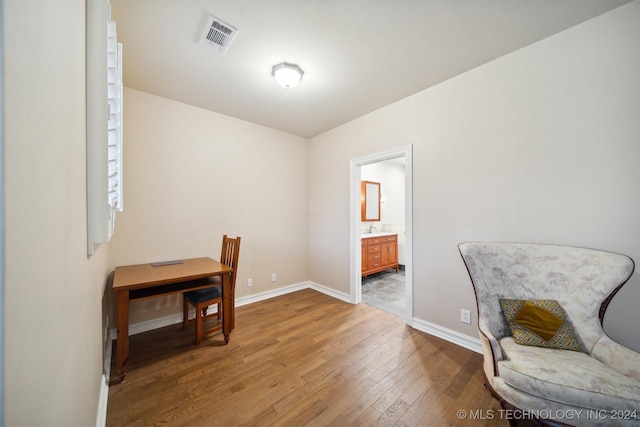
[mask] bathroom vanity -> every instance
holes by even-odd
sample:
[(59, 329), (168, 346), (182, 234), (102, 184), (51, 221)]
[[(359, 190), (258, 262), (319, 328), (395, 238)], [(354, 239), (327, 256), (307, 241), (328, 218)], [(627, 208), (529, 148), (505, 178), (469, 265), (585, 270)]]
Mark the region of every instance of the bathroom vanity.
[(397, 234), (393, 233), (373, 233), (362, 235), (361, 243), (362, 247), (362, 277), (378, 272), (393, 268), (398, 272), (398, 249)]

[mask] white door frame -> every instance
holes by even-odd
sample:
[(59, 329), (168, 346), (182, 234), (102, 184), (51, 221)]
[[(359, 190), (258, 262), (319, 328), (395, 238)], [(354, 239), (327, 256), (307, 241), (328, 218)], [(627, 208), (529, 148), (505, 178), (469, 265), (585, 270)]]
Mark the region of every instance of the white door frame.
[[(4, 261), (6, 252), (5, 247), (5, 181), (4, 177), (5, 171), (4, 165), (5, 159), (5, 142), (4, 138), (5, 130), (4, 118), (5, 114), (4, 93), (4, 48), (0, 42), (0, 426), (4, 425), (3, 409), (5, 401), (4, 378), (4, 364), (5, 360), (4, 335), (4, 317), (5, 313), (4, 308), (4, 301), (5, 285), (4, 281), (5, 271), (5, 266)], [(3, 11), (4, 9), (3, 0), (0, 0), (0, 34), (4, 34), (4, 18)]]
[(413, 246), (412, 195), (412, 145), (406, 145), (350, 160), (350, 298), (352, 303), (357, 304), (362, 302), (361, 287), (362, 282), (361, 271), (361, 232), (360, 209), (361, 188), (360, 184), (361, 178), (361, 166), (404, 156), (405, 162), (405, 287), (406, 300), (405, 319), (406, 324), (412, 324), (413, 320), (413, 265), (412, 250)]

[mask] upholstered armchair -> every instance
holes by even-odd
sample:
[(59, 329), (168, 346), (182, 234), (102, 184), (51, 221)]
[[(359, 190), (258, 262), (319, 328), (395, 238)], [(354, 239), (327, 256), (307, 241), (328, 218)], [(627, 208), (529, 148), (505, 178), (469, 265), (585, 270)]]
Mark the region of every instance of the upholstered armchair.
[(625, 426), (640, 426), (640, 354), (615, 342), (603, 332), (602, 323), (607, 306), (617, 291), (627, 282), (634, 270), (633, 260), (624, 255), (592, 249), (551, 245), (516, 243), (475, 242), (461, 243), (458, 247), (471, 279), (477, 300), (479, 334), (483, 346), (485, 385), (500, 402), (511, 425), (516, 425), (519, 419), (534, 419), (544, 425), (607, 426), (618, 425)]

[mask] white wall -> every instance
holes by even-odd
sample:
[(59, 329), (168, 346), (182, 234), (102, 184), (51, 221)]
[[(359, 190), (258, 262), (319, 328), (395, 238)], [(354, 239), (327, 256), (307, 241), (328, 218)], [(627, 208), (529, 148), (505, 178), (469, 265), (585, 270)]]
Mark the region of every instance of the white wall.
[(102, 299), (107, 273), (107, 250), (102, 246), (91, 259), (87, 259), (85, 160), (85, 56), (84, 52), (85, 10), (83, 1), (35, 1), (5, 0), (3, 45), (5, 56), (5, 193), (6, 219), (5, 340), (4, 424), (8, 426), (27, 425), (95, 426), (102, 376)]
[(405, 176), (404, 165), (394, 160), (388, 160), (365, 165), (361, 167), (361, 179), (381, 183), (380, 189), (381, 193), (381, 204), (380, 221), (381, 225), (397, 225), (404, 226), (405, 218)]
[[(640, 262), (640, 136), (638, 127), (639, 107), (639, 1), (625, 6), (480, 67), (310, 140), (310, 260), (311, 280), (349, 293), (349, 160), (397, 146), (413, 144), (414, 292), (414, 317), (476, 338), (475, 317), (470, 327), (459, 322), (460, 308), (475, 309), (475, 300), (470, 282), (456, 246), (461, 240), (495, 240), (541, 242), (585, 246), (626, 253)], [(640, 282), (638, 272), (612, 302), (605, 320), (606, 330), (617, 340), (640, 351)]]
[[(242, 236), (236, 293), (237, 298), (303, 282), (308, 280), (308, 236), (307, 143), (306, 139), (131, 89), (125, 89), (124, 98), (124, 212), (118, 214), (115, 233), (109, 248), (111, 267), (155, 261), (205, 256), (219, 259), (223, 234)], [(131, 324), (181, 312), (180, 295), (132, 303), (130, 317)], [(277, 282), (271, 283), (271, 273), (277, 273)], [(247, 288), (247, 278), (253, 278), (253, 287)]]

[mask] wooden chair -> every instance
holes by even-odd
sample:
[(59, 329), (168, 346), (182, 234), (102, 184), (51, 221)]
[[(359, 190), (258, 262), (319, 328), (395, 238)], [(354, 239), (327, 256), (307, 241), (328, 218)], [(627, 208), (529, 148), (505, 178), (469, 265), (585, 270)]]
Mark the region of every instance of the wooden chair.
[[(210, 334), (222, 330), (222, 324), (220, 321), (222, 313), (222, 286), (220, 277), (218, 276), (208, 279), (214, 286), (207, 288), (183, 293), (183, 330), (187, 330), (190, 323), (195, 321), (196, 325), (196, 344), (200, 344), (204, 335)], [(223, 238), (220, 262), (232, 268), (233, 272), (230, 277), (231, 283), (232, 294), (235, 294), (235, 289), (240, 243), (241, 237), (230, 238), (225, 234)], [(214, 327), (203, 331), (203, 321), (214, 316), (219, 320)], [(194, 305), (196, 314), (195, 319), (189, 319), (189, 305)], [(212, 304), (217, 304), (217, 313), (207, 314), (208, 308)]]

